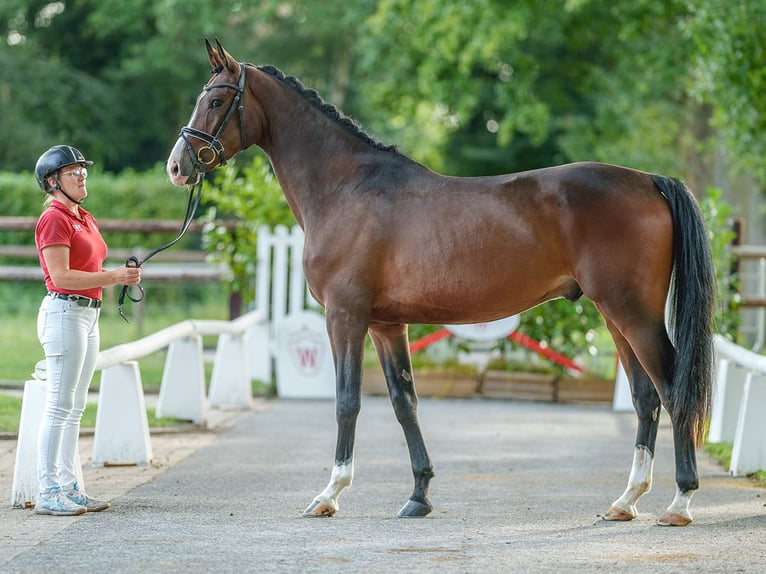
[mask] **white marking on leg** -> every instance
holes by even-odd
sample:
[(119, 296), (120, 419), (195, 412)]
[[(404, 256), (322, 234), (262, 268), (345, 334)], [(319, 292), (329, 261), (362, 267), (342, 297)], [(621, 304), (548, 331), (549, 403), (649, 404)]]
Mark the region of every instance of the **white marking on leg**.
[(677, 487), (674, 499), (670, 506), (667, 508), (666, 513), (675, 514), (683, 517), (690, 522), (692, 521), (692, 517), (689, 511), (690, 500), (696, 491), (694, 490), (690, 490), (684, 493)]
[(628, 485), (625, 491), (612, 505), (613, 508), (618, 508), (628, 513), (634, 517), (637, 515), (636, 504), (639, 498), (651, 490), (653, 467), (653, 455), (645, 446), (639, 446), (635, 448), (632, 468), (629, 477)]
[(354, 472), (353, 461), (349, 463), (341, 465), (335, 465), (332, 472), (330, 481), (324, 490), (317, 496), (315, 500), (332, 507), (336, 512), (339, 508), (338, 499), (343, 490), (351, 486)]

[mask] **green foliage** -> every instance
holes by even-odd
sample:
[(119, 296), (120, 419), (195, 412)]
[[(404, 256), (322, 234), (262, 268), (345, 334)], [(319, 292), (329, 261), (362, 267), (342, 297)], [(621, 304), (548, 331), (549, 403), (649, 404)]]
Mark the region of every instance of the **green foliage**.
[[(706, 443), (703, 450), (713, 459), (719, 463), (726, 471), (731, 467), (731, 459), (733, 446), (732, 443)], [(748, 477), (752, 479), (755, 484), (761, 487), (766, 487), (766, 470), (762, 469), (749, 474)]]
[[(226, 264), (230, 275), (224, 279), (224, 285), (231, 292), (240, 292), (244, 304), (254, 299), (254, 278), (257, 261), (257, 238), (258, 228), (265, 225), (273, 228), (278, 225), (292, 226), (296, 223), (280, 187), (267, 161), (260, 155), (256, 155), (250, 165), (239, 168), (235, 161), (217, 172), (213, 184), (205, 187), (205, 197), (212, 205), (206, 213), (202, 244), (213, 262)], [(237, 222), (236, 228), (225, 225), (232, 220)]]
[(726, 0), (686, 0), (690, 16), (684, 23), (685, 33), (693, 39), (695, 48), (691, 53), (694, 72), (688, 87), (691, 94), (713, 108), (713, 124), (724, 136), (730, 159), (736, 166), (750, 170), (764, 183), (766, 178), (766, 97), (766, 4), (761, 0), (742, 0), (733, 3)]
[[(98, 221), (105, 219), (135, 220), (140, 219), (158, 219), (177, 220), (180, 227), (187, 203), (186, 193), (169, 182), (162, 166), (158, 165), (151, 170), (140, 173), (128, 168), (118, 175), (101, 171), (100, 166), (96, 165), (90, 170), (87, 183), (88, 195), (83, 207), (92, 213)], [(18, 173), (0, 172), (0, 213), (17, 216), (36, 217), (42, 212), (47, 195), (39, 188), (33, 173), (24, 171)], [(133, 233), (103, 231), (103, 235), (109, 247), (150, 249), (173, 239), (178, 232), (160, 232), (144, 234), (140, 237)], [(34, 245), (33, 231), (3, 232), (0, 236), (0, 244)], [(194, 240), (191, 236), (178, 245), (179, 248), (194, 248)], [(88, 150), (83, 148), (86, 157), (90, 157)]]
[(731, 464), (732, 447), (732, 443), (706, 443), (704, 449), (707, 454), (728, 470)]
[[(319, 91), (325, 99), (428, 166), (456, 175), (507, 172), (582, 159), (601, 160), (688, 177), (709, 163), (710, 139), (722, 133), (728, 159), (766, 181), (765, 58), (766, 4), (756, 0), (744, 0), (733, 5), (725, 0), (549, 0), (443, 2), (439, 0), (282, 1), (198, 0), (83, 0), (62, 3), (43, 0), (7, 0), (0, 5), (0, 108), (0, 152), (4, 169), (28, 169), (43, 149), (54, 143), (68, 142), (83, 148), (107, 170), (145, 169), (162, 160), (190, 112), (208, 66), (201, 39), (218, 35), (230, 51), (242, 60), (273, 64)], [(711, 174), (705, 173), (695, 187), (708, 186)], [(711, 114), (717, 132), (707, 125)]]
[[(544, 346), (571, 358), (596, 352), (593, 342), (599, 329), (604, 329), (604, 321), (592, 302), (588, 298), (583, 298), (574, 303), (563, 299), (558, 299), (547, 302), (521, 314), (520, 332), (537, 340)], [(562, 367), (555, 365), (555, 370), (563, 371)]]
[[(141, 304), (141, 316), (137, 316), (137, 306), (125, 307), (132, 322), (128, 325), (118, 314), (116, 300), (117, 289), (106, 290), (100, 318), (101, 350), (135, 340), (190, 318), (223, 320), (228, 318), (228, 300), (218, 284), (194, 284), (189, 288), (195, 290), (191, 295), (176, 284), (146, 282), (147, 297)], [(35, 328), (38, 308), (45, 293), (44, 285), (37, 283), (14, 284), (0, 281), (0, 316), (4, 317), (0, 325), (0, 348), (6, 351), (0, 364), (0, 381), (23, 381), (28, 379), (36, 363), (44, 357)], [(165, 362), (165, 351), (159, 351), (141, 359), (140, 366), (142, 381), (145, 389), (159, 389)], [(96, 374), (94, 385), (98, 382), (100, 375)], [(213, 339), (205, 344), (215, 344)]]
[(708, 188), (705, 196), (700, 201), (700, 207), (708, 229), (715, 268), (718, 289), (716, 305), (715, 326), (716, 332), (734, 340), (741, 318), (738, 307), (739, 298), (738, 293), (738, 277), (732, 272), (735, 261), (730, 248), (735, 235), (732, 226), (732, 207), (722, 199), (722, 191), (717, 188)]

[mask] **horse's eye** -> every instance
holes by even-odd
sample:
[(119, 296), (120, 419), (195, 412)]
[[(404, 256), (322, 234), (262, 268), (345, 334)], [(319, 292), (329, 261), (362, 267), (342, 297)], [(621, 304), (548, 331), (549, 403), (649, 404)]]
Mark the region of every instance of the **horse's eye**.
[(223, 104), (223, 100), (221, 99), (215, 98), (217, 99), (213, 99), (210, 103), (210, 108), (220, 108)]

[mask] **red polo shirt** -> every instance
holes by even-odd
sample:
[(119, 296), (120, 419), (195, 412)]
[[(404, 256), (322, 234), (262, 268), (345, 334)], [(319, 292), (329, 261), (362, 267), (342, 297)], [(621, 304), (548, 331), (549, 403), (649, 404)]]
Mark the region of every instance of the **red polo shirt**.
[(99, 231), (95, 220), (89, 212), (79, 206), (79, 217), (58, 200), (53, 200), (52, 204), (42, 213), (36, 225), (35, 238), (40, 262), (48, 291), (69, 294), (77, 294), (96, 299), (102, 299), (102, 288), (98, 287), (76, 291), (62, 289), (55, 286), (51, 278), (42, 253), (43, 248), (54, 245), (67, 245), (70, 252), (69, 268), (89, 272), (101, 272), (107, 255), (107, 247)]

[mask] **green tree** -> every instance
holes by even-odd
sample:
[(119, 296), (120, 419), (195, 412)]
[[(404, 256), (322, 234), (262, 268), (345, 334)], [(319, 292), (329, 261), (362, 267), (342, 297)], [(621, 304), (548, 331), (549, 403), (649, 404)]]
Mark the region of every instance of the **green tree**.
[(694, 41), (695, 49), (692, 60), (693, 74), (688, 87), (692, 95), (713, 109), (713, 124), (723, 137), (730, 161), (735, 167), (752, 171), (762, 183), (766, 183), (766, 74), (766, 3), (761, 0), (741, 0), (735, 3), (722, 0), (688, 0), (689, 17), (684, 24), (684, 30)]

